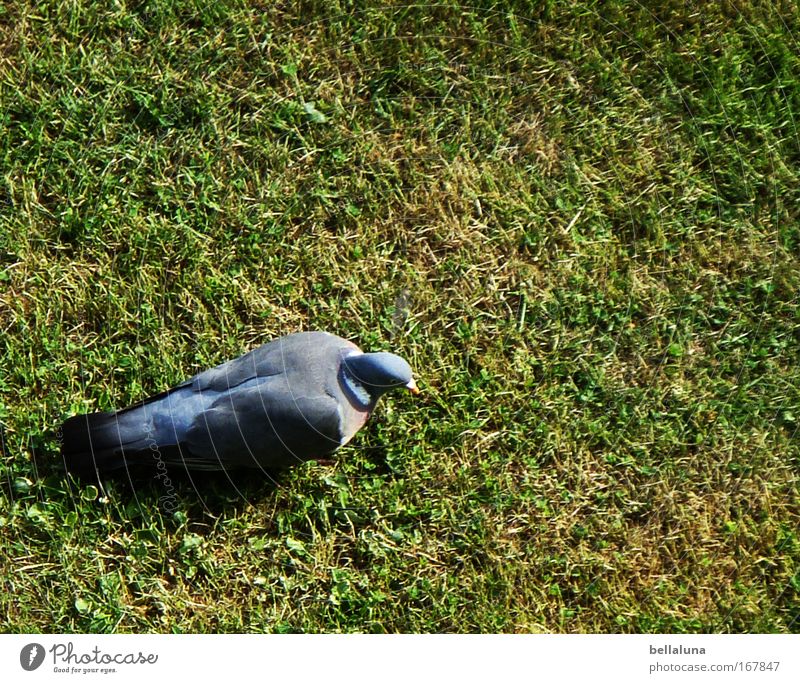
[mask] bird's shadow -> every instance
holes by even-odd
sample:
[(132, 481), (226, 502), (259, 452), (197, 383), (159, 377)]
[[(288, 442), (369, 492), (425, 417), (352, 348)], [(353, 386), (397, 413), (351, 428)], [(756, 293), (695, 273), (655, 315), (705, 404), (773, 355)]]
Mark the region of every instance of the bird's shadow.
[(140, 505), (157, 506), (166, 517), (182, 512), (189, 520), (209, 515), (216, 516), (241, 510), (271, 495), (280, 485), (281, 472), (239, 469), (220, 471), (193, 471), (175, 464), (167, 466), (143, 465), (108, 473), (74, 474), (68, 471), (59, 453), (36, 447), (32, 451), (34, 468), (37, 478), (43, 481), (63, 481), (72, 495), (78, 495), (89, 486), (97, 487), (99, 496), (139, 501)]

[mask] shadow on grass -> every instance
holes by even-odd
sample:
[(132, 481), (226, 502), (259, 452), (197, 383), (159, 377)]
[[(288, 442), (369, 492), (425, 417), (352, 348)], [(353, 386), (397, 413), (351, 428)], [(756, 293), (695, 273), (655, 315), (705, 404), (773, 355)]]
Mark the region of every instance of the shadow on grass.
[(270, 496), (280, 485), (281, 472), (243, 469), (233, 469), (222, 471), (194, 471), (176, 464), (150, 463), (103, 473), (73, 473), (68, 471), (59, 451), (36, 444), (31, 449), (35, 479), (51, 487), (66, 488), (70, 495), (86, 500), (95, 495), (95, 488), (97, 497), (111, 497), (122, 503), (136, 501), (140, 506), (158, 508), (167, 519), (180, 512), (190, 520), (209, 515), (216, 516), (241, 512), (245, 508)]

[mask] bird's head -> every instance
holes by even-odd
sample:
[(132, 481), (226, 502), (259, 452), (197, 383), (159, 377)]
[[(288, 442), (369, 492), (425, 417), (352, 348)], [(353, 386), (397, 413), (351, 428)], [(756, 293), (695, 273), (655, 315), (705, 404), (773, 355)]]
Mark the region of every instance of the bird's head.
[(356, 353), (344, 357), (344, 366), (347, 374), (367, 391), (372, 398), (376, 400), (385, 393), (395, 388), (404, 387), (414, 394), (418, 394), (419, 390), (414, 379), (411, 367), (404, 359), (394, 354), (386, 352)]

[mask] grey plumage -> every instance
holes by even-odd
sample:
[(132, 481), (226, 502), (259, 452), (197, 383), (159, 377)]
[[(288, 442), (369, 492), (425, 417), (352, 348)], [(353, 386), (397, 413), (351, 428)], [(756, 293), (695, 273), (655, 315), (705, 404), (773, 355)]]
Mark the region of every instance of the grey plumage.
[(153, 462), (153, 458), (195, 469), (214, 470), (236, 468), (278, 469), (311, 459), (324, 459), (349, 440), (363, 426), (383, 393), (401, 385), (417, 393), (410, 366), (401, 357), (387, 353), (364, 354), (351, 342), (326, 332), (297, 333), (274, 340), (234, 360), (201, 373), (167, 391), (117, 412), (88, 414), (69, 418), (62, 426), (61, 449), (67, 468), (78, 474), (108, 471)]

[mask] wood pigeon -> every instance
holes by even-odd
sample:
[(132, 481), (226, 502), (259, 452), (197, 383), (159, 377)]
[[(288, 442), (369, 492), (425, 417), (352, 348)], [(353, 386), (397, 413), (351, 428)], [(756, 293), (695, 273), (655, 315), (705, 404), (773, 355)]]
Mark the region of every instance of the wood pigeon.
[(408, 362), (388, 352), (365, 353), (349, 341), (325, 332), (302, 332), (278, 338), (238, 358), (200, 373), (175, 387), (119, 411), (79, 415), (65, 420), (61, 432), (61, 452), (68, 470), (80, 475), (95, 474), (160, 460), (198, 470), (219, 470), (235, 468), (278, 469), (313, 459), (324, 459), (349, 441), (367, 421), (381, 395), (399, 386), (419, 393)]

